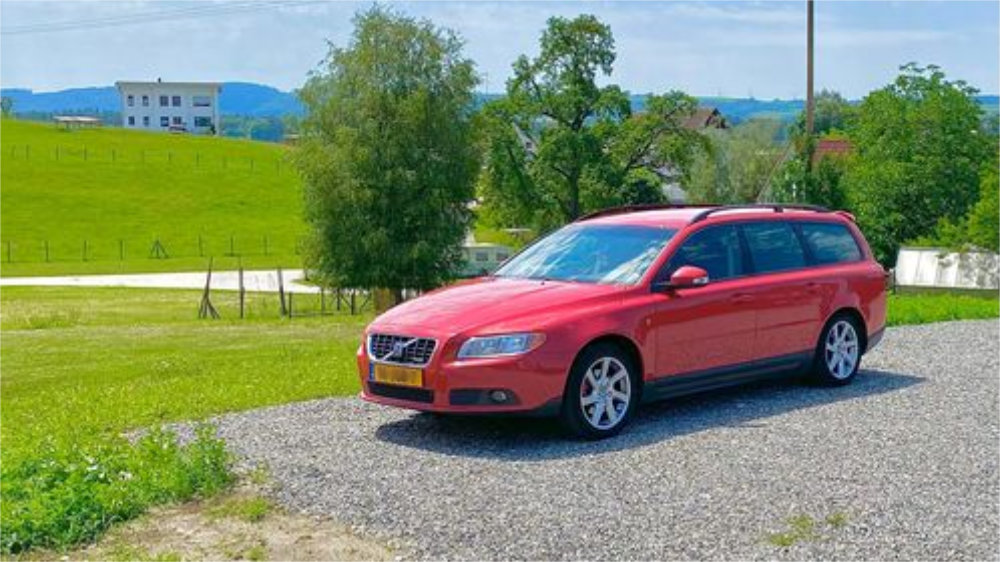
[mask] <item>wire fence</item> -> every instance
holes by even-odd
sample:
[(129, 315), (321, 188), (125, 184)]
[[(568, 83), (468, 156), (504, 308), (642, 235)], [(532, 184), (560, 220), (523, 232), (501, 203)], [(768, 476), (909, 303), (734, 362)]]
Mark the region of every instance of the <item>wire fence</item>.
[(233, 235), (215, 236), (200, 235), (183, 237), (121, 238), (114, 239), (100, 238), (23, 240), (7, 239), (0, 242), (0, 260), (6, 264), (19, 263), (88, 262), (108, 261), (163, 260), (183, 258), (231, 257), (256, 257), (301, 255), (305, 244), (305, 236), (258, 234)]
[(237, 156), (229, 154), (205, 153), (190, 150), (148, 149), (125, 149), (118, 147), (105, 147), (49, 145), (43, 146), (27, 144), (5, 144), (3, 148), (3, 158), (18, 161), (51, 162), (82, 162), (137, 165), (155, 165), (160, 164), (179, 165), (210, 170), (229, 170), (255, 172), (296, 173), (287, 157)]
[(345, 314), (355, 315), (374, 308), (374, 291), (367, 289), (345, 288), (303, 284), (310, 283), (308, 279), (286, 284), (281, 267), (263, 276), (261, 271), (249, 272), (246, 276), (243, 267), (239, 269), (234, 280), (233, 273), (213, 273), (210, 260), (198, 309), (198, 317), (204, 319), (218, 319), (227, 315), (233, 318), (273, 317), (277, 313), (279, 317), (288, 318)]

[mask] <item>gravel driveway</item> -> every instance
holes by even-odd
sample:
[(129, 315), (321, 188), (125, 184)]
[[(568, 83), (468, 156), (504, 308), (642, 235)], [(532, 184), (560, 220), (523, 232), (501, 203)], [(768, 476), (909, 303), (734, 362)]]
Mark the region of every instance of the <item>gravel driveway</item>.
[(248, 461), (266, 463), (279, 486), (278, 499), (293, 510), (332, 516), (367, 535), (398, 546), (405, 557), (465, 559), (760, 559), (997, 559), (1000, 524), (998, 517), (998, 321), (948, 323), (892, 329), (865, 362), (855, 384), (837, 389), (807, 387), (793, 382), (761, 385), (645, 407), (622, 436), (598, 443), (566, 441), (552, 423), (528, 420), (446, 419), (367, 405), (354, 398), (321, 400), (221, 417), (221, 435)]

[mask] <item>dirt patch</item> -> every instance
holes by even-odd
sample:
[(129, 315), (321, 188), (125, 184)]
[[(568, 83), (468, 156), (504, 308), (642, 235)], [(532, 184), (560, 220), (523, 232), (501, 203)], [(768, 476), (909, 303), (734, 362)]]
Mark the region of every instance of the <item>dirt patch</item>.
[(242, 489), (208, 500), (154, 509), (141, 518), (113, 529), (95, 544), (65, 555), (54, 554), (51, 559), (88, 560), (392, 560), (400, 555), (388, 547), (353, 533), (349, 529), (330, 520), (283, 512), (253, 490)]

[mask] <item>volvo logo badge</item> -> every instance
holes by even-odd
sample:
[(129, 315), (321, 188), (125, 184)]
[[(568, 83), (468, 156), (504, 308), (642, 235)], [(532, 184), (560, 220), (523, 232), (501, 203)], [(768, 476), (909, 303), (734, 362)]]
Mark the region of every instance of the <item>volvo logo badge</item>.
[(405, 341), (398, 341), (394, 342), (390, 351), (378, 360), (385, 361), (392, 359), (403, 359), (406, 349), (417, 341), (417, 338), (413, 338)]

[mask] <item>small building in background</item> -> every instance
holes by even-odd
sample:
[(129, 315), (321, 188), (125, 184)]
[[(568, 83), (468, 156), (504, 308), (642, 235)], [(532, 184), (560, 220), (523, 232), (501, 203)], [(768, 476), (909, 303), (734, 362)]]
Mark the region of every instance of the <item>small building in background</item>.
[(222, 84), (207, 82), (165, 82), (159, 80), (152, 82), (128, 81), (115, 82), (121, 98), (122, 116), (122, 124), (125, 128), (151, 131), (218, 135), (220, 131), (219, 96)]
[(469, 232), (463, 245), (462, 249), (464, 264), (460, 273), (460, 277), (477, 277), (491, 274), (505, 261), (513, 254), (513, 250), (505, 245), (481, 242), (477, 242), (473, 234)]
[(817, 163), (823, 159), (829, 157), (844, 157), (850, 154), (853, 148), (851, 142), (845, 138), (823, 138), (818, 140), (813, 155), (813, 164)]
[(987, 291), (995, 294), (1000, 285), (1000, 255), (986, 251), (956, 252), (948, 249), (920, 247), (902, 247), (899, 252), (893, 274), (895, 284), (899, 289)]
[(95, 116), (75, 115), (53, 115), (53, 120), (58, 126), (67, 128), (65, 129), (88, 127), (100, 127), (102, 124), (101, 118)]

